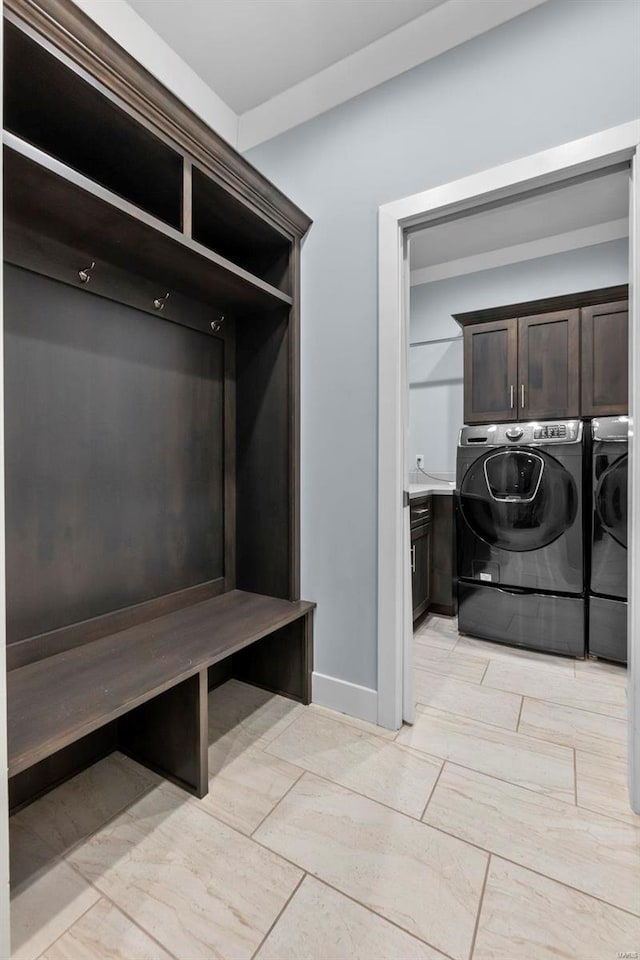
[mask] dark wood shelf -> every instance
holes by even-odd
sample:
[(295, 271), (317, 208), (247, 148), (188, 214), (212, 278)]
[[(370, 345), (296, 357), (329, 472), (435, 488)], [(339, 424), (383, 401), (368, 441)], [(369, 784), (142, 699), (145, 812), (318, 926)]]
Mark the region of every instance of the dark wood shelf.
[(201, 602), (123, 631), (14, 670), (8, 673), (8, 727), (9, 777), (13, 776), (95, 730), (262, 638), (299, 619), (312, 610), (316, 604), (302, 601), (292, 602), (235, 590), (221, 596)]
[(186, 295), (199, 298), (238, 315), (256, 308), (271, 310), (292, 305), (292, 297), (227, 260), (64, 164), (10, 133), (4, 132), (4, 171), (5, 192), (4, 215), (7, 220), (78, 249), (89, 262), (103, 260), (125, 268), (132, 268), (170, 291), (174, 289)]
[(194, 239), (286, 293), (290, 293), (290, 276), (289, 267), (292, 240), (248, 207), (220, 184), (194, 166), (192, 173), (192, 235)]
[(163, 221), (177, 228), (181, 228), (182, 204), (183, 155), (124, 110), (97, 85), (83, 79), (58, 56), (6, 20), (4, 36), (4, 125), (6, 129)]

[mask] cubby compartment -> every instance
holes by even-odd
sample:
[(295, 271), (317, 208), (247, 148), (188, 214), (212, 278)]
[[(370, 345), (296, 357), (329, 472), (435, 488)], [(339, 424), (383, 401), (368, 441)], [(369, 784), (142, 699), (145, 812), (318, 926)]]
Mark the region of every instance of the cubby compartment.
[(194, 165), (192, 173), (192, 235), (194, 240), (287, 294), (291, 293), (290, 261), (292, 244), (290, 239), (235, 197)]
[(182, 207), (183, 157), (115, 104), (112, 100), (12, 23), (5, 20), (4, 39), (4, 128), (121, 197), (176, 228), (181, 228)]

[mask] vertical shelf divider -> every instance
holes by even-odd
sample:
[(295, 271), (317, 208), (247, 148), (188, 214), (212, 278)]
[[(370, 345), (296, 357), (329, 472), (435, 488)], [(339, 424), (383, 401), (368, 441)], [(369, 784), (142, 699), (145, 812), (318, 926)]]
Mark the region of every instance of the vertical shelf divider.
[(193, 195), (192, 184), (193, 178), (192, 173), (193, 169), (192, 160), (187, 156), (183, 156), (183, 181), (182, 204), (182, 229), (185, 236), (192, 240), (193, 210)]

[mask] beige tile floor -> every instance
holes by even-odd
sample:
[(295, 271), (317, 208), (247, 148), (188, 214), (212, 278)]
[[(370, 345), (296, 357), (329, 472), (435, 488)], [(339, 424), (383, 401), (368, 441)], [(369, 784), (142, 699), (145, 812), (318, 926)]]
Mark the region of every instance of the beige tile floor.
[(417, 722), (396, 734), (318, 707), (305, 708), (234, 681), (212, 692), (210, 708), (210, 793), (199, 802), (116, 753), (12, 817), (12, 946), (16, 960), (167, 960), (444, 960), (608, 960), (640, 950), (640, 818), (630, 810), (626, 794), (625, 670), (607, 665), (555, 659), (458, 636), (455, 621), (430, 616), (415, 633)]

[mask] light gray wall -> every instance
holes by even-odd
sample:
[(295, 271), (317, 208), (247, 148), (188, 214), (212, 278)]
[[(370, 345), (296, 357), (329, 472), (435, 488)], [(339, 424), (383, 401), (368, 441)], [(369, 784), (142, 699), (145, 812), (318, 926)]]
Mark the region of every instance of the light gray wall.
[(640, 55), (637, 41), (640, 17), (638, 0), (550, 0), (546, 4), (248, 152), (247, 157), (315, 219), (302, 254), (302, 580), (304, 596), (317, 601), (315, 670), (369, 687), (377, 688), (377, 209), (381, 203), (640, 117)]
[[(410, 302), (410, 342), (414, 344), (435, 339), (460, 336), (461, 331), (451, 314), (620, 284), (628, 283), (628, 240), (618, 240), (585, 248), (412, 287)], [(452, 343), (426, 344), (410, 348), (410, 435), (408, 457), (408, 469), (415, 469), (415, 454), (424, 453), (426, 471), (451, 473), (455, 471), (456, 444), (458, 431), (463, 421), (463, 358), (462, 341)]]

